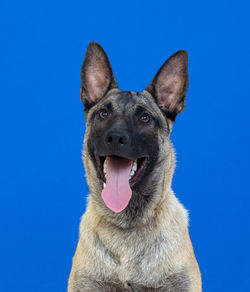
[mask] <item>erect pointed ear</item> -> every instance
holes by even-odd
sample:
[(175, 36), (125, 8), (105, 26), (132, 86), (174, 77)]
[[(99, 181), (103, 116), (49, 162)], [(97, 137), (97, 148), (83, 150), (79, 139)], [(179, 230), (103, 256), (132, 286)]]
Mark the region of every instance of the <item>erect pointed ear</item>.
[(188, 87), (188, 56), (186, 51), (182, 50), (177, 52), (173, 55), (165, 62), (157, 73), (154, 78), (146, 89), (155, 99), (161, 109), (166, 113), (167, 117), (173, 121), (175, 121), (177, 114), (183, 111), (185, 107), (186, 99), (186, 94)]
[(93, 104), (100, 100), (110, 89), (118, 87), (114, 76), (107, 56), (104, 50), (99, 44), (95, 42), (91, 42), (88, 47), (82, 67), (81, 72), (81, 80), (80, 99), (84, 102), (85, 106)]

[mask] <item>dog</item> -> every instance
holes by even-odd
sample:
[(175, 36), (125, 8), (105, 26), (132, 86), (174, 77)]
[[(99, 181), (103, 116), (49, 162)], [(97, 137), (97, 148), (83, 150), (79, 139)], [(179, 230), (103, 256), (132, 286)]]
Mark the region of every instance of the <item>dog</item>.
[(175, 154), (170, 139), (170, 135), (176, 116), (184, 110), (188, 85), (188, 59), (186, 51), (182, 50), (175, 53), (164, 63), (144, 92), (124, 91), (119, 90), (106, 53), (98, 43), (92, 41), (88, 47), (82, 67), (80, 97), (84, 104), (86, 127), (84, 142), (83, 160), (90, 192), (86, 211), (81, 220), (78, 245), (74, 256), (68, 283), (68, 292), (129, 291), (163, 291), (167, 292), (187, 291), (198, 292), (202, 291), (201, 276), (189, 234), (187, 212), (172, 191), (171, 184), (175, 166)]

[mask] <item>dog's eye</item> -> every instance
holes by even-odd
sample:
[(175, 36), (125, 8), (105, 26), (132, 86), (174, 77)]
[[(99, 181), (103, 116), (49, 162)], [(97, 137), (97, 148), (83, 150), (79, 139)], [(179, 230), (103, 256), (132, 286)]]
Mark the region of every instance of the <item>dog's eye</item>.
[(107, 119), (109, 115), (107, 111), (105, 110), (101, 110), (99, 113), (99, 117), (102, 119)]
[(147, 113), (145, 113), (140, 116), (140, 120), (145, 123), (148, 123), (150, 120), (150, 115)]

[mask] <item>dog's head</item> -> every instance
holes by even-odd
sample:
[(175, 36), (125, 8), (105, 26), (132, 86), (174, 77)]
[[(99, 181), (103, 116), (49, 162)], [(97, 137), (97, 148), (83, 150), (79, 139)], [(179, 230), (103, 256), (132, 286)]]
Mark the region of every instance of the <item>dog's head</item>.
[(81, 84), (80, 97), (85, 106), (86, 132), (84, 145), (85, 149), (85, 165), (90, 189), (92, 193), (98, 196), (97, 200), (101, 203), (105, 202), (107, 207), (117, 213), (130, 208), (134, 209), (146, 204), (159, 188), (163, 179), (163, 165), (171, 152), (171, 144), (169, 137), (176, 115), (184, 110), (188, 84), (187, 61), (187, 52), (179, 51), (169, 58), (162, 66), (150, 84), (143, 92), (123, 91), (119, 90), (107, 56), (100, 45), (94, 42), (88, 47), (81, 71)]

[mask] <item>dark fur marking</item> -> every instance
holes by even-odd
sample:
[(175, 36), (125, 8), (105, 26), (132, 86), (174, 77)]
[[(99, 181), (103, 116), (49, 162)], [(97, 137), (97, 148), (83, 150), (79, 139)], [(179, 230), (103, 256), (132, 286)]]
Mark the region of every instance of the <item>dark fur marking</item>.
[(84, 107), (84, 111), (86, 115), (89, 111), (96, 103), (92, 103), (94, 102), (90, 103), (87, 99), (84, 99), (83, 101)]
[[(149, 163), (144, 173), (143, 177), (137, 184), (132, 187), (133, 195), (127, 207), (124, 211), (116, 216), (123, 220), (126, 218), (128, 225), (132, 226), (143, 215), (145, 208), (149, 203), (152, 197), (155, 193), (159, 184), (158, 180), (153, 178), (152, 174), (157, 165), (158, 155), (160, 150), (159, 146), (160, 142), (157, 137), (156, 131), (160, 131), (166, 118), (161, 117), (161, 124), (155, 117), (157, 113), (152, 113), (154, 106), (158, 107), (153, 99), (149, 99), (149, 104), (147, 107), (139, 100), (149, 98), (141, 94), (136, 94), (129, 92), (119, 92), (119, 93), (108, 95), (104, 97), (104, 102), (97, 106), (91, 117), (91, 129), (90, 138), (87, 142), (87, 147), (90, 157), (94, 164), (97, 171), (97, 166), (96, 155), (114, 155), (126, 157), (132, 157), (129, 159), (135, 159), (139, 157), (148, 156), (149, 158)], [(104, 136), (106, 132), (113, 128), (114, 129), (120, 129), (129, 134), (131, 145), (124, 150), (115, 150), (116, 154), (112, 149), (108, 149), (104, 142)], [(99, 122), (97, 113), (104, 107), (108, 107), (112, 112), (111, 116), (106, 121)], [(148, 125), (139, 121), (139, 116), (143, 111), (147, 111), (153, 116), (154, 121)]]

